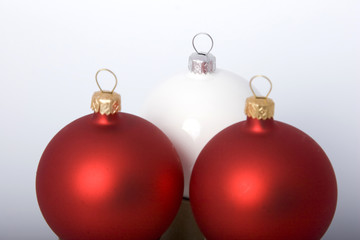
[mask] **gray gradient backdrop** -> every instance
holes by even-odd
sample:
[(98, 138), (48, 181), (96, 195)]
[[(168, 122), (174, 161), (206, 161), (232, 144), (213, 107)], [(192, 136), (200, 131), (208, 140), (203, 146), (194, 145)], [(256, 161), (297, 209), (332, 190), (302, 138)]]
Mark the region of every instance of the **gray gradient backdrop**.
[[(339, 191), (338, 207), (334, 220), (323, 240), (351, 240), (360, 239), (360, 196), (359, 192), (360, 148), (360, 108), (358, 104), (360, 68), (360, 1), (304, 0), (265, 1), (256, 0), (248, 1), (232, 0), (212, 1), (180, 0), (148, 1), (144, 0), (118, 1), (35, 0), (31, 1), (0, 0), (0, 77), (1, 81), (0, 106), (1, 111), (0, 138), (0, 240), (48, 240), (56, 238), (43, 219), (38, 207), (35, 192), (35, 177), (37, 165), (43, 150), (52, 137), (64, 126), (75, 119), (91, 112), (89, 105), (92, 93), (97, 90), (93, 75), (99, 68), (106, 67), (111, 69), (118, 75), (119, 83), (117, 90), (123, 97), (123, 111), (138, 115), (146, 97), (156, 85), (170, 76), (187, 68), (187, 58), (192, 52), (191, 37), (199, 31), (209, 32), (215, 40), (213, 53), (217, 58), (218, 67), (230, 70), (248, 79), (256, 74), (265, 74), (272, 79), (274, 88), (271, 95), (276, 103), (276, 119), (289, 123), (305, 131), (321, 145), (331, 160), (337, 175)], [(104, 85), (110, 88), (112, 79), (104, 74)]]

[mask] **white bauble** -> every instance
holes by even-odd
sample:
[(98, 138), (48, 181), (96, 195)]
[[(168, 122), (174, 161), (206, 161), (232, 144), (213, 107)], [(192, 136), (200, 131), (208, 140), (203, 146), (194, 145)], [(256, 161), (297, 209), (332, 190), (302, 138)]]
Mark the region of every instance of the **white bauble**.
[(183, 167), (185, 180), (184, 191), (184, 197), (189, 198), (189, 186), (192, 169), (199, 153), (209, 140), (220, 131), (232, 124), (246, 119), (243, 109), (246, 98), (252, 95), (249, 86), (249, 82), (243, 78), (235, 74), (225, 70), (215, 69), (215, 57), (210, 54), (202, 54), (196, 53), (190, 56), (189, 63), (189, 71), (173, 76), (155, 89), (145, 103), (142, 116), (160, 128), (170, 139), (174, 145), (180, 157)]

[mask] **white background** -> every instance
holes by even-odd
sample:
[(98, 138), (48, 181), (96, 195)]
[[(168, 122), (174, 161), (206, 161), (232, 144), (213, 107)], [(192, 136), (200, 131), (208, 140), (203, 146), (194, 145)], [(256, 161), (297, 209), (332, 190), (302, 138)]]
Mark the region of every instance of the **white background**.
[[(0, 107), (1, 111), (0, 138), (0, 239), (9, 240), (34, 239), (39, 240), (56, 239), (42, 217), (36, 202), (35, 187), (35, 177), (37, 165), (43, 150), (54, 135), (68, 123), (90, 112), (89, 106), (92, 93), (97, 90), (93, 75), (99, 68), (106, 67), (111, 69), (118, 75), (119, 83), (117, 90), (122, 96), (123, 111), (138, 114), (146, 97), (155, 86), (168, 77), (187, 68), (187, 58), (192, 52), (191, 39), (197, 32), (206, 31), (213, 36), (215, 43), (212, 53), (217, 57), (218, 67), (232, 71), (248, 79), (256, 74), (265, 74), (273, 80), (273, 91), (271, 96), (276, 102), (275, 118), (293, 125), (308, 133), (322, 146), (331, 160), (337, 175), (339, 191), (338, 207), (335, 218), (324, 239), (360, 239), (360, 195), (359, 191), (360, 149), (360, 109), (359, 105), (360, 49), (360, 1), (305, 0), (263, 1), (258, 0), (240, 1), (153, 0), (103, 1), (34, 0), (30, 1), (0, 0)], [(112, 86), (111, 78), (104, 75), (104, 86)]]

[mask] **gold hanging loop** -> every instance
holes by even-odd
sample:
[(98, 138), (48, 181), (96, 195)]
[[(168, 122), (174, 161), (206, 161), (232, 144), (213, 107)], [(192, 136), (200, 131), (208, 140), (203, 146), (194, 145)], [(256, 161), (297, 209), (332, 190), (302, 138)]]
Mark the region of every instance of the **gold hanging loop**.
[[(110, 70), (105, 68), (101, 69), (99, 69), (96, 73), (95, 78), (97, 85), (99, 88), (101, 92), (106, 93), (110, 93), (112, 94), (117, 86), (118, 82), (116, 75)], [(106, 71), (110, 73), (114, 76), (115, 80), (115, 84), (112, 90), (110, 91), (103, 91), (103, 90), (100, 85), (98, 81), (98, 74), (103, 71)]]
[[(272, 90), (272, 83), (270, 79), (264, 75), (256, 75), (251, 78), (249, 83), (250, 87), (250, 88), (252, 92), (256, 99), (257, 98), (263, 98), (267, 99), (269, 95)], [(257, 77), (261, 77), (266, 79), (270, 84), (270, 88), (266, 96), (264, 97), (260, 97), (256, 95), (253, 89), (252, 85), (252, 81), (256, 78), (259, 78)]]

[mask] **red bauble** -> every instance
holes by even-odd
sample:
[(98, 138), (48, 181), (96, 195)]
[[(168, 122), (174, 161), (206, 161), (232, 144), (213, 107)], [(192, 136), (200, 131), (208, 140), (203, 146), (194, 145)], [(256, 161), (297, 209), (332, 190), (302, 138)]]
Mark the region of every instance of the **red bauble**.
[(240, 122), (229, 127), (222, 131), (211, 140), (199, 155), (193, 170), (190, 187), (190, 199), (195, 217), (207, 240), (255, 240), (317, 240), (321, 238), (331, 223), (335, 211), (337, 199), (337, 186), (334, 171), (326, 155), (319, 145), (310, 137), (301, 131), (287, 124), (272, 119), (260, 120), (249, 117), (246, 121)]
[(83, 117), (73, 122), (60, 131), (51, 141), (44, 152), (40, 161), (37, 173), (36, 186), (38, 201), (44, 217), (49, 225), (61, 240), (113, 240), (130, 239), (135, 240), (158, 239), (170, 224), (176, 214), (182, 198), (183, 188), (183, 176), (181, 164), (175, 151), (167, 137), (156, 127), (148, 121), (130, 114), (120, 113), (105, 115), (95, 113)]

